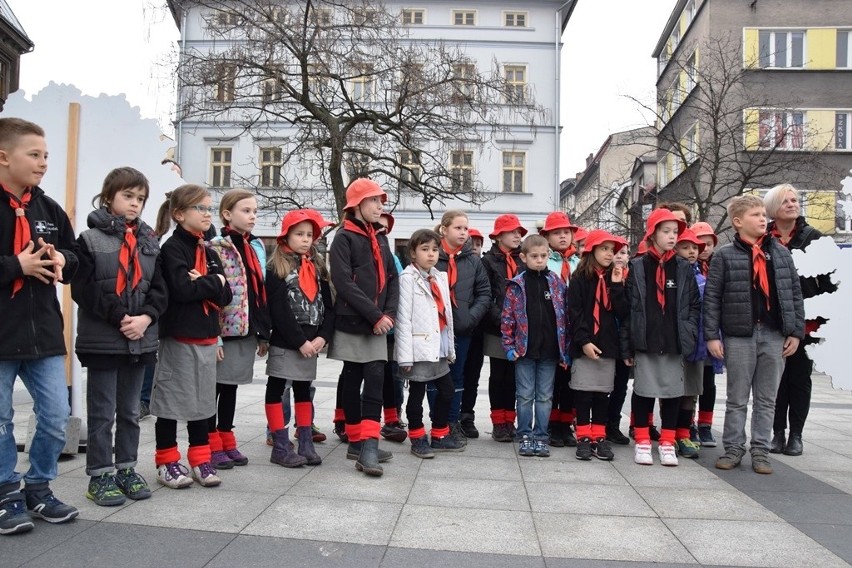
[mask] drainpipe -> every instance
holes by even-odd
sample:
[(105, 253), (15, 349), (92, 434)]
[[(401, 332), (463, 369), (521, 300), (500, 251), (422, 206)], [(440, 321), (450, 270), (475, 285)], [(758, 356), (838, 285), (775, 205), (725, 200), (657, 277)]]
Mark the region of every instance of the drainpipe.
[[(176, 145), (175, 160), (178, 165), (181, 165), (182, 161), (182, 131), (183, 121), (181, 117), (178, 121), (176, 136)], [(181, 10), (181, 14), (180, 39), (181, 47), (179, 51), (179, 61), (178, 65), (180, 66), (185, 50), (186, 42), (185, 32), (186, 34), (186, 15), (182, 7)], [(178, 74), (176, 72), (175, 80), (178, 84), (176, 90), (176, 94), (178, 98), (176, 109), (176, 118), (180, 108), (180, 98)]]
[(555, 201), (555, 209), (559, 210), (560, 202), (560, 128), (561, 104), (560, 100), (561, 96), (560, 88), (561, 68), (561, 52), (560, 48), (561, 36), (561, 24), (560, 15), (562, 10), (567, 6), (577, 0), (566, 0), (557, 9), (555, 13), (555, 37), (554, 41), (555, 59), (555, 111), (554, 115), (555, 153), (555, 181), (554, 185)]

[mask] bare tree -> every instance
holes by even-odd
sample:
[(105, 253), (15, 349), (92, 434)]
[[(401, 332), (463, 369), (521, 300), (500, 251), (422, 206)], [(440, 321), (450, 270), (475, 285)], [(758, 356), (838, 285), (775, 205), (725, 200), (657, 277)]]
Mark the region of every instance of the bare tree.
[(465, 162), (465, 152), (487, 146), (497, 135), (506, 136), (510, 125), (524, 125), (534, 131), (547, 112), (535, 103), (532, 92), (508, 80), (496, 60), (486, 69), (479, 69), (458, 46), (416, 38), (402, 20), (413, 15), (386, 7), (380, 2), (357, 0), (307, 0), (303, 2), (266, 2), (254, 0), (193, 0), (192, 9), (200, 10), (209, 33), (216, 41), (184, 47), (178, 69), (180, 99), (177, 118), (189, 123), (213, 121), (232, 133), (234, 125), (257, 139), (271, 138), (280, 142), (281, 154), (267, 157), (280, 167), (257, 165), (261, 175), (237, 180), (242, 184), (254, 188), (274, 206), (297, 207), (306, 205), (330, 207), (342, 215), (347, 181), (357, 176), (369, 176), (392, 191), (392, 201), (415, 195), (428, 210), (450, 198), (473, 204), (485, 200), (484, 189)]
[(711, 222), (719, 233), (730, 226), (726, 210), (727, 201), (747, 190), (766, 188), (782, 182), (788, 182), (806, 187), (835, 187), (838, 181), (819, 155), (826, 149), (825, 134), (804, 123), (801, 112), (795, 112), (801, 103), (767, 84), (767, 76), (744, 66), (740, 43), (727, 35), (708, 39), (698, 46), (699, 62), (695, 56), (671, 61), (666, 75), (674, 77), (672, 88), (660, 91), (656, 109), (630, 96), (646, 115), (652, 115), (659, 130), (657, 142), (660, 171), (665, 172), (668, 159), (673, 179), (660, 179), (659, 200), (678, 201), (694, 207), (698, 220)]

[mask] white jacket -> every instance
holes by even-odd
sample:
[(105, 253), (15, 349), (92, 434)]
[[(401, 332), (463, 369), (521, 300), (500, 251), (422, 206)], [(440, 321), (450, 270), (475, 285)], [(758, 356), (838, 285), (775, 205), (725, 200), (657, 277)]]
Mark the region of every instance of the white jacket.
[[(437, 307), (432, 295), (430, 283), (413, 263), (405, 268), (399, 278), (399, 300), (394, 330), (395, 348), (395, 359), (400, 366), (410, 366), (416, 362), (438, 362), (440, 357), (441, 337)], [(430, 271), (430, 276), (436, 278), (446, 308), (449, 355), (448, 360), (452, 363), (455, 359), (455, 353), (452, 310), (447, 275), (433, 267)]]

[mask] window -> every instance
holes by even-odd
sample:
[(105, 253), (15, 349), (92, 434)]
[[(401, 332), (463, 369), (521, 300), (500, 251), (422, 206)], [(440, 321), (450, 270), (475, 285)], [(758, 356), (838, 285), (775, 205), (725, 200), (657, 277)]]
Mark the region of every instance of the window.
[(368, 177), (370, 172), (370, 164), (371, 160), (368, 149), (351, 149), (344, 159), (345, 168), (348, 175), (351, 180), (363, 177)]
[(232, 152), (231, 148), (211, 148), (211, 186), (216, 187), (231, 187), (231, 168)]
[(468, 10), (452, 10), (452, 24), (460, 26), (471, 26), (475, 25), (475, 18), (476, 12)]
[(453, 151), (451, 154), (451, 162), (452, 190), (457, 192), (462, 191), (468, 192), (473, 190), (473, 153), (470, 151)]
[(805, 48), (805, 31), (766, 31), (760, 30), (759, 35), (759, 67), (764, 68), (800, 68), (804, 66)]
[(425, 15), (424, 10), (414, 9), (402, 9), (402, 25), (423, 25), (425, 20), (424, 15)]
[(281, 148), (274, 147), (260, 148), (260, 187), (281, 187), (281, 182), (282, 156), (282, 152)]
[(758, 147), (764, 149), (802, 149), (804, 145), (804, 113), (792, 111), (760, 111), (758, 116), (759, 126), (759, 134)]
[(224, 63), (218, 65), (216, 69), (215, 100), (219, 102), (230, 102), (234, 101), (235, 95), (237, 69), (235, 65)]
[(683, 150), (685, 165), (691, 164), (698, 158), (699, 148), (698, 129), (698, 125), (694, 124), (687, 132), (684, 138), (684, 146)]
[(671, 94), (670, 97), (671, 104), (670, 105), (670, 111), (672, 115), (678, 110), (682, 103), (683, 97), (682, 88), (680, 84), (680, 76), (678, 73), (675, 77), (669, 89)]
[(850, 134), (852, 134), (852, 112), (839, 112), (835, 113), (835, 148), (842, 150), (852, 150), (852, 138), (850, 138)]
[(698, 81), (698, 74), (697, 65), (698, 51), (696, 50), (689, 58), (686, 65), (686, 83), (684, 91), (684, 98), (694, 89)]
[(220, 27), (225, 28), (234, 27), (239, 24), (239, 15), (237, 12), (225, 10), (218, 10), (216, 16), (216, 24)]
[(377, 20), (377, 14), (376, 10), (367, 8), (356, 8), (353, 13), (353, 20), (356, 25), (375, 25)]
[(852, 45), (852, 31), (846, 30), (837, 30), (836, 51), (836, 68), (852, 68)]
[(319, 27), (330, 27), (332, 24), (332, 13), (330, 9), (324, 8), (319, 9), (314, 9), (311, 16), (313, 23)]
[(526, 27), (528, 14), (525, 12), (504, 12), (504, 25), (507, 27)]
[(453, 87), (454, 91), (451, 97), (452, 102), (456, 104), (460, 104), (468, 102), (474, 98), (475, 92), (475, 85), (473, 84), (476, 73), (476, 68), (474, 64), (470, 63), (459, 63), (453, 65), (453, 76), (454, 74)]
[(283, 83), (280, 77), (280, 70), (273, 70), (269, 69), (265, 74), (262, 84), (262, 91), (261, 95), (262, 101), (266, 103), (281, 99), (283, 95)]
[(506, 97), (508, 103), (523, 103), (526, 99), (526, 90), (527, 86), (526, 79), (526, 67), (521, 65), (506, 65), (504, 68), (504, 78), (506, 82), (507, 90)]
[(361, 74), (351, 79), (350, 94), (353, 101), (360, 102), (368, 102), (373, 100), (375, 92), (375, 80), (372, 74), (373, 70), (371, 66), (364, 65), (360, 70)]
[(502, 157), (502, 166), (503, 178), (502, 191), (509, 193), (522, 193), (524, 189), (525, 159), (525, 154), (521, 152), (503, 152)]
[(417, 187), (422, 174), (422, 167), (420, 163), (420, 157), (419, 152), (408, 150), (402, 150), (399, 154), (400, 171), (399, 175), (402, 187)]
[(267, 17), (268, 17), (269, 22), (278, 24), (282, 25), (286, 25), (290, 23), (291, 19), (291, 14), (287, 9), (279, 7), (272, 7)]
[(694, 18), (696, 11), (696, 4), (695, 0), (689, 0), (684, 8), (684, 12), (687, 16), (687, 23), (691, 23)]

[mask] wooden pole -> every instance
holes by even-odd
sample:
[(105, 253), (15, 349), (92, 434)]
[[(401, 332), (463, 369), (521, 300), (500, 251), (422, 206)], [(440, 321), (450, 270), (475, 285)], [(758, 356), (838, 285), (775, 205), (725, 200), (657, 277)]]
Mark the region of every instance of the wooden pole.
[[(78, 167), (79, 136), (81, 107), (80, 103), (72, 102), (69, 106), (67, 138), (66, 176), (65, 183), (65, 210), (70, 220), (72, 228), (75, 228), (77, 190)], [(66, 381), (68, 386), (72, 386), (73, 328), (73, 304), (69, 285), (63, 285), (63, 295), (62, 308), (64, 323), (64, 336), (67, 353), (65, 361)]]

